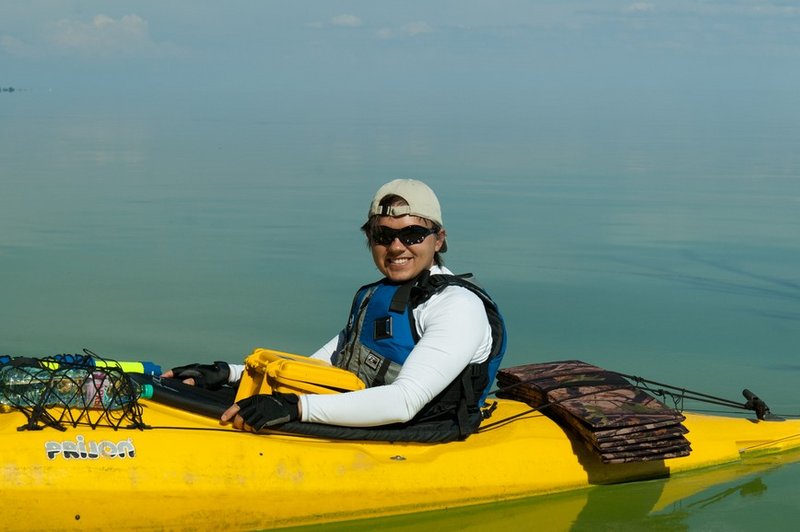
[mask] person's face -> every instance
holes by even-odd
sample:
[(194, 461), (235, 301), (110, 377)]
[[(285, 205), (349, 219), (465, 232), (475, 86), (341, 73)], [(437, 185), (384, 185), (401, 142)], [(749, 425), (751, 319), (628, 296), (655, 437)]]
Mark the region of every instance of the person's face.
[[(445, 232), (442, 228), (438, 233), (426, 235), (421, 242), (416, 244), (404, 244), (400, 238), (394, 238), (387, 244), (382, 244), (372, 239), (371, 244), (373, 259), (379, 271), (392, 282), (403, 282), (413, 279), (423, 271), (434, 265), (434, 254), (441, 249), (444, 241)], [(428, 220), (414, 216), (407, 215), (399, 217), (381, 216), (378, 225), (392, 230), (398, 230), (412, 226), (432, 227), (433, 223)]]

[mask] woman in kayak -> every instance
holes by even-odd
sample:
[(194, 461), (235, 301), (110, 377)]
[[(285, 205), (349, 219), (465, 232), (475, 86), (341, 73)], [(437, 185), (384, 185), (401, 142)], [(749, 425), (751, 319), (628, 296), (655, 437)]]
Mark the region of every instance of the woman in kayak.
[[(427, 185), (417, 180), (399, 179), (384, 184), (371, 201), (367, 222), (362, 226), (375, 264), (384, 277), (379, 281), (363, 287), (357, 292), (346, 328), (311, 356), (358, 374), (368, 387), (364, 390), (328, 395), (296, 395), (278, 393), (249, 397), (231, 406), (222, 416), (223, 422), (232, 422), (235, 427), (255, 431), (293, 421), (299, 421), (347, 427), (374, 427), (394, 424), (443, 423), (456, 424), (461, 438), (474, 431), (480, 422), (480, 407), (496, 372), (505, 347), (505, 333), (501, 317), (489, 296), (475, 285), (445, 268), (441, 256), (448, 248), (438, 198)], [(212, 364), (195, 364), (174, 368), (163, 375), (208, 388), (237, 384), (245, 366), (216, 362)]]

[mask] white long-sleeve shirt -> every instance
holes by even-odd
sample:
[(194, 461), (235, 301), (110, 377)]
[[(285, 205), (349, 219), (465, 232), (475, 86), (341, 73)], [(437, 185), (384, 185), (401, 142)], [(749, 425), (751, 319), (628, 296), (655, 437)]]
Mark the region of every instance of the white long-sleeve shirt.
[[(429, 402), (455, 380), (468, 364), (484, 362), (489, 356), (492, 345), (491, 330), (482, 300), (469, 290), (458, 286), (449, 286), (412, 310), (420, 339), (405, 361), (395, 381), (389, 384), (341, 394), (319, 395), (304, 395), (300, 397), (302, 421), (353, 427), (376, 426), (410, 420)], [(344, 332), (342, 331), (314, 353), (311, 357), (329, 361), (343, 346)], [(430, 269), (432, 274), (452, 274), (449, 270), (435, 266)], [(242, 374), (238, 366), (231, 366), (231, 379), (237, 378)]]

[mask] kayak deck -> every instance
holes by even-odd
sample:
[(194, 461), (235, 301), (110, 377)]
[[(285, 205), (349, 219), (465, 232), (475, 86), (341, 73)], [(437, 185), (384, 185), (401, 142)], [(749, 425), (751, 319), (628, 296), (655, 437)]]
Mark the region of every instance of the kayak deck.
[(487, 427), (464, 441), (440, 444), (332, 441), (280, 434), (258, 435), (235, 431), (211, 419), (149, 401), (142, 401), (147, 430), (78, 427), (65, 430), (16, 431), (26, 420), (20, 412), (0, 414), (5, 525), (27, 529), (114, 529), (196, 528), (260, 529), (408, 513), (526, 497), (602, 484), (666, 477), (672, 474), (732, 462), (767, 453), (777, 453), (800, 447), (800, 421), (763, 421), (686, 413), (685, 423), (692, 448), (690, 456), (659, 461), (605, 465), (582, 441), (547, 417), (516, 401), (500, 400), (492, 418), (483, 424)]

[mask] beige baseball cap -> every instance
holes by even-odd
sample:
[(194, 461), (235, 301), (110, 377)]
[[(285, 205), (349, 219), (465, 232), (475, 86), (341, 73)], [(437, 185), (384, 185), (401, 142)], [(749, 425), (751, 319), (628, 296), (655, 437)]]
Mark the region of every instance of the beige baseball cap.
[[(424, 183), (413, 179), (396, 179), (385, 184), (377, 191), (371, 203), (368, 216), (378, 215), (389, 216), (395, 216), (412, 215), (427, 219), (432, 221), (441, 227), (443, 225), (440, 204), (433, 190)], [(399, 206), (381, 206), (380, 203), (383, 198), (391, 194), (402, 197), (408, 204)]]

